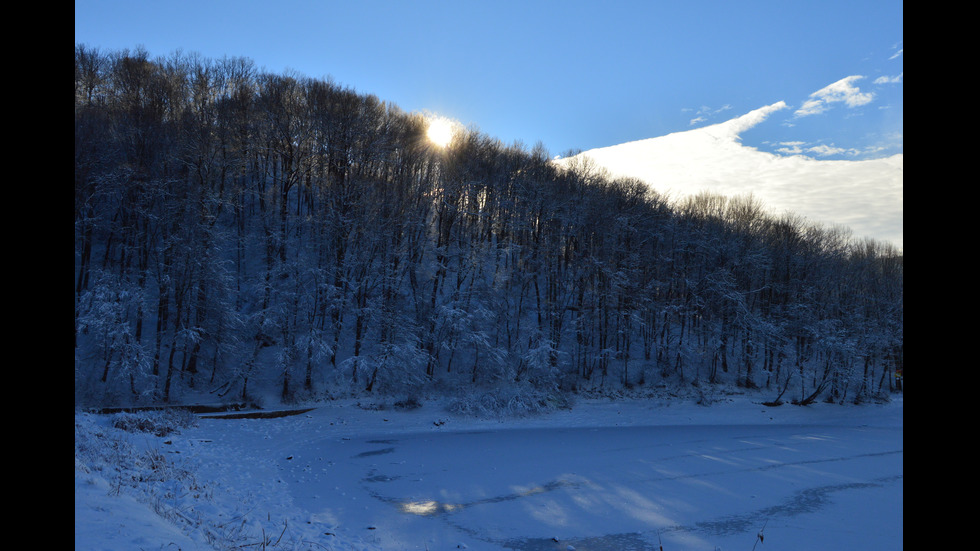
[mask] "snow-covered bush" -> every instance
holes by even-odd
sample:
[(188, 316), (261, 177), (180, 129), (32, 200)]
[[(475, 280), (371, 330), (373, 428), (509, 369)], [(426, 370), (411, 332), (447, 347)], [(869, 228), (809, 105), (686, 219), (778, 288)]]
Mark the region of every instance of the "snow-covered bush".
[(75, 463), (76, 483), (106, 487), (110, 496), (127, 496), (144, 505), (147, 509), (175, 526), (200, 544), (199, 549), (231, 550), (248, 548), (289, 550), (306, 549), (297, 542), (281, 538), (279, 532), (269, 537), (261, 523), (254, 523), (241, 511), (224, 510), (215, 497), (216, 486), (212, 483), (200, 480), (196, 473), (198, 467), (195, 463), (164, 452), (147, 437), (147, 433), (175, 430), (188, 421), (181, 413), (153, 412), (146, 414), (95, 415), (75, 414)]
[(571, 400), (567, 395), (556, 392), (547, 392), (525, 385), (510, 385), (496, 387), (492, 389), (479, 390), (467, 392), (453, 398), (446, 404), (449, 412), (461, 415), (480, 417), (507, 417), (533, 415), (558, 409), (571, 409)]
[(157, 436), (165, 436), (177, 432), (181, 429), (197, 425), (197, 417), (185, 409), (176, 408), (156, 411), (132, 412), (126, 412), (115, 415), (112, 420), (112, 426), (127, 432), (142, 432), (151, 433)]
[[(75, 457), (76, 469), (88, 473), (96, 473), (106, 480), (117, 494), (124, 491), (145, 502), (154, 504), (177, 490), (186, 495), (201, 496), (209, 492), (205, 485), (198, 482), (191, 469), (166, 457), (155, 447), (132, 438), (132, 433), (137, 426), (144, 428), (148, 425), (129, 413), (105, 418), (86, 415), (75, 415)], [(174, 421), (168, 415), (166, 420), (150, 421), (150, 416), (143, 418), (155, 427), (154, 432), (166, 426), (174, 427)], [(121, 426), (116, 426), (121, 419)]]
[(398, 401), (394, 402), (393, 406), (395, 409), (408, 411), (409, 410), (414, 410), (423, 406), (418, 396), (410, 395), (403, 399)]

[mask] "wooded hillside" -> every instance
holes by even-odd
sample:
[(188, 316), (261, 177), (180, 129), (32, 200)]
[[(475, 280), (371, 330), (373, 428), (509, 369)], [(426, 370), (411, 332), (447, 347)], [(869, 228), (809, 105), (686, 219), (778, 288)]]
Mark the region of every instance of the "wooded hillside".
[(656, 182), (613, 179), (586, 164), (568, 170), (552, 164), (544, 146), (507, 145), (474, 129), (460, 131), (446, 149), (429, 143), (426, 118), (328, 80), (261, 72), (246, 58), (207, 59), (182, 53), (153, 59), (144, 50), (109, 52), (75, 46), (75, 404), (108, 405), (181, 401), (200, 392), (235, 401), (274, 391), (284, 402), (364, 392), (395, 396), (433, 389), (490, 388), (508, 384), (550, 393), (669, 384), (764, 386), (782, 400), (864, 400), (892, 390), (893, 373), (903, 362), (903, 254), (884, 242), (852, 238), (846, 229), (818, 226), (792, 215), (775, 216), (750, 197), (727, 198), (703, 194), (675, 203), (656, 193)]

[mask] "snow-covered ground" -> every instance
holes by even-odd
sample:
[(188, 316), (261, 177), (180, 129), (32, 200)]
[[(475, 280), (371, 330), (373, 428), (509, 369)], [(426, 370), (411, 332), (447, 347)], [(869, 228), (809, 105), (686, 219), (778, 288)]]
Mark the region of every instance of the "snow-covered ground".
[(356, 401), (331, 402), (303, 414), (275, 419), (201, 419), (176, 433), (123, 432), (110, 426), (115, 417), (76, 413), (75, 550), (309, 549), (314, 550), (648, 550), (750, 550), (903, 549), (903, 401), (899, 394), (888, 404), (765, 407), (758, 396), (730, 395), (708, 406), (678, 399), (578, 400), (573, 408), (530, 417), (481, 419), (451, 415), (438, 400), (409, 411)]

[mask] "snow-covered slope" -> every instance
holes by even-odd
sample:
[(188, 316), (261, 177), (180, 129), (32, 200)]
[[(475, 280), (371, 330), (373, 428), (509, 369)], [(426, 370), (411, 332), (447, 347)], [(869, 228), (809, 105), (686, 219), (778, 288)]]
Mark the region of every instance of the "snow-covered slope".
[(556, 161), (570, 164), (577, 157), (587, 157), (614, 176), (627, 176), (644, 180), (657, 191), (675, 199), (705, 191), (727, 196), (751, 194), (764, 202), (776, 215), (790, 211), (822, 225), (843, 225), (852, 229), (855, 238), (871, 237), (903, 248), (903, 154), (872, 160), (820, 160), (800, 155), (778, 155), (743, 145), (740, 134), (764, 121), (770, 114), (786, 107), (782, 101), (753, 111), (722, 123), (668, 135), (585, 151), (574, 157)]

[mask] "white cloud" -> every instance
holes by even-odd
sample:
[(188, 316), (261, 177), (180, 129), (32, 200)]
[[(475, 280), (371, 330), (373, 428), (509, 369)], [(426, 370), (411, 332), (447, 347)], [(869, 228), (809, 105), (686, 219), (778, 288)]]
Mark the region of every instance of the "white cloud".
[(779, 144), (779, 155), (742, 145), (739, 134), (764, 121), (769, 115), (787, 107), (780, 101), (719, 124), (581, 153), (615, 176), (631, 176), (645, 181), (659, 192), (674, 200), (703, 191), (729, 196), (751, 194), (764, 202), (776, 215), (791, 211), (819, 224), (839, 224), (849, 227), (857, 238), (866, 236), (903, 247), (903, 154), (872, 160), (818, 160), (815, 156), (836, 153), (855, 154), (832, 146), (808, 146), (802, 142), (792, 141)]
[(799, 141), (792, 141), (788, 142), (780, 142), (774, 150), (781, 155), (805, 155), (813, 157), (846, 156), (850, 157), (869, 156), (883, 152), (888, 148), (881, 146), (871, 146), (864, 149), (850, 148), (844, 148), (832, 145), (823, 144), (808, 146), (805, 142)]
[(842, 148), (830, 145), (825, 145), (821, 145), (813, 146), (806, 149), (807, 152), (820, 157), (835, 155), (857, 155), (860, 151), (853, 149)]
[[(734, 108), (729, 104), (728, 104), (716, 109), (706, 106), (700, 107), (696, 112), (697, 117), (693, 118), (688, 123), (692, 126), (707, 121), (710, 117), (731, 109)], [(682, 111), (694, 111), (691, 109), (685, 109)]]
[(892, 77), (886, 76), (878, 77), (874, 82), (874, 84), (886, 84), (901, 83), (903, 80), (904, 71), (898, 75)]
[(770, 114), (788, 107), (784, 101), (779, 102), (752, 111), (746, 114), (714, 126), (727, 129), (729, 139), (737, 139), (739, 134), (757, 125), (767, 119)]
[(803, 153), (803, 148), (802, 146), (806, 143), (799, 141), (794, 141), (792, 142), (781, 142), (776, 150), (781, 154), (790, 155), (798, 155)]
[(840, 80), (821, 89), (809, 95), (809, 99), (794, 113), (798, 117), (808, 116), (821, 113), (829, 109), (831, 105), (842, 102), (849, 107), (857, 107), (872, 102), (874, 95), (870, 93), (862, 93), (858, 87), (854, 86), (854, 82), (865, 77), (858, 75), (853, 75)]

